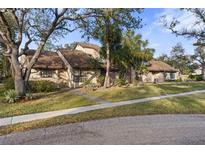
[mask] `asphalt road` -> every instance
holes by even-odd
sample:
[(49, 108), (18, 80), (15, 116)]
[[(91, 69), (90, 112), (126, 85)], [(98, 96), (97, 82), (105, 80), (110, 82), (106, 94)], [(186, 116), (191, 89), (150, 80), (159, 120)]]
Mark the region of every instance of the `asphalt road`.
[(37, 129), (29, 131), (11, 134), (4, 136), (0, 136), (0, 144), (205, 144), (205, 115), (152, 115), (148, 116), (144, 116), (124, 117), (93, 121), (71, 124), (40, 129)]

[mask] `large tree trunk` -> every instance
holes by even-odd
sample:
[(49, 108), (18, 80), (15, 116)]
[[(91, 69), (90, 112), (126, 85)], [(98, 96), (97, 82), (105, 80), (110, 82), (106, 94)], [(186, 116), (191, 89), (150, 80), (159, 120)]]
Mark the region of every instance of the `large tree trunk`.
[(23, 79), (22, 75), (17, 73), (18, 74), (15, 74), (14, 82), (15, 84), (15, 89), (17, 97), (20, 98), (24, 97), (26, 93), (26, 89), (24, 80)]
[(202, 78), (205, 82), (205, 63), (203, 64), (202, 65)]
[[(26, 93), (25, 84), (23, 77), (21, 68), (20, 64), (18, 60), (18, 56), (14, 54), (12, 54), (11, 57), (11, 63), (14, 77), (14, 81), (16, 94), (18, 98), (20, 98), (24, 97)], [(12, 49), (15, 50), (17, 49)], [(15, 53), (17, 53), (16, 51)]]
[(107, 43), (106, 46), (106, 74), (104, 84), (104, 88), (106, 88), (110, 86), (110, 54), (109, 43)]

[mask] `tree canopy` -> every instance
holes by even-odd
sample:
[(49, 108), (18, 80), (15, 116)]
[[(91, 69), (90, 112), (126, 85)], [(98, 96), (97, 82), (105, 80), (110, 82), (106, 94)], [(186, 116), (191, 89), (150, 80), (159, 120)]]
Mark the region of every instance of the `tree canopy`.
[(136, 29), (142, 27), (141, 23), (142, 19), (140, 18), (138, 14), (140, 14), (142, 10), (143, 9), (132, 9), (112, 8), (107, 8), (103, 9), (89, 9), (86, 11), (90, 11), (95, 15), (90, 18), (87, 18), (87, 22), (81, 22), (82, 31), (84, 32), (84, 37), (91, 38), (95, 39), (101, 42), (102, 46), (102, 52), (100, 53), (103, 53), (105, 58), (106, 58), (106, 74), (105, 78), (104, 87), (109, 87), (110, 85), (109, 73), (111, 64), (110, 61), (112, 58), (112, 52), (117, 48), (118, 48), (121, 41), (121, 34), (124, 30), (129, 29)]

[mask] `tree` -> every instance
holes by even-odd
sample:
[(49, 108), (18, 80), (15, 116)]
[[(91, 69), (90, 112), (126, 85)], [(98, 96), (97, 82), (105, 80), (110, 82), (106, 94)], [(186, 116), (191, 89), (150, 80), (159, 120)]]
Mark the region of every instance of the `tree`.
[(195, 51), (194, 55), (192, 56), (193, 60), (197, 61), (200, 65), (202, 69), (202, 79), (205, 80), (205, 52), (204, 47), (203, 47), (200, 46), (196, 48)]
[[(172, 31), (172, 33), (176, 34), (178, 36), (184, 36), (190, 38), (195, 38), (198, 40), (205, 40), (205, 31), (204, 33), (205, 25), (205, 9), (197, 8), (192, 8), (190, 9), (182, 9), (180, 10), (185, 11), (194, 17), (193, 24), (192, 22), (191, 28), (189, 27), (183, 27), (183, 22), (176, 18), (174, 18), (170, 21), (166, 16), (162, 16), (162, 20), (161, 21), (165, 27)], [(198, 42), (198, 45), (205, 45), (205, 43), (203, 42)], [(183, 19), (182, 17), (181, 19)]]
[[(140, 28), (141, 26), (141, 19), (138, 15), (141, 11), (141, 9), (120, 9), (116, 8), (116, 9), (111, 8), (108, 8), (104, 9), (91, 9), (91, 11), (96, 15), (89, 19), (88, 18), (88, 22), (84, 23), (80, 23), (84, 26), (83, 30), (84, 32), (84, 36), (86, 36), (99, 40), (103, 45), (104, 49), (106, 52), (106, 72), (104, 84), (104, 88), (106, 88), (110, 86), (110, 68), (111, 62), (110, 64), (111, 57), (110, 53), (112, 52), (112, 48), (113, 46), (111, 45), (115, 36), (114, 34), (115, 32), (119, 33), (119, 31), (123, 31), (125, 29), (131, 29)], [(120, 41), (119, 39), (118, 43), (118, 45)]]
[[(173, 18), (171, 21), (167, 20), (166, 16), (164, 16), (162, 17), (162, 21), (165, 27), (172, 31), (172, 33), (176, 34), (178, 36), (183, 36), (189, 38), (194, 38), (198, 41), (193, 45), (200, 47), (196, 50), (201, 50), (200, 48), (201, 48), (205, 47), (205, 30), (204, 32), (205, 26), (205, 9), (199, 8), (191, 8), (189, 9), (182, 9), (180, 10), (185, 11), (194, 17), (193, 20), (193, 22), (190, 27), (190, 25), (186, 27), (185, 27), (182, 25), (184, 21), (183, 20), (181, 21), (177, 18)], [(204, 56), (200, 56), (197, 54), (201, 54), (197, 51), (195, 51), (196, 53), (196, 55), (195, 56), (199, 58), (199, 57), (201, 58)], [(181, 19), (183, 19), (182, 17)], [(180, 27), (182, 28), (179, 28)]]
[(148, 48), (148, 40), (142, 40), (142, 36), (138, 34), (136, 35), (134, 31), (131, 31), (129, 30), (123, 34), (121, 45), (121, 50), (116, 50), (115, 56), (117, 60), (118, 64), (118, 66), (121, 66), (121, 70), (124, 71), (125, 74), (130, 73), (130, 80), (129, 80), (132, 84), (136, 77), (135, 71), (139, 75), (143, 73), (143, 72), (146, 68), (145, 62), (147, 62), (153, 58), (154, 49)]
[(163, 53), (163, 54), (158, 57), (157, 60), (162, 61), (168, 64), (172, 63), (170, 61), (170, 59), (168, 55)]
[[(0, 42), (6, 46), (6, 52), (3, 54), (7, 56), (11, 66), (12, 73), (14, 77), (15, 89), (16, 93), (19, 98), (25, 96), (26, 90), (26, 83), (28, 82), (32, 67), (36, 62), (45, 46), (46, 43), (49, 39), (54, 40), (63, 35), (67, 32), (72, 32), (77, 28), (74, 22), (75, 21), (81, 20), (85, 18), (89, 15), (89, 12), (85, 12), (84, 10), (74, 9), (0, 9)], [(19, 58), (29, 49), (29, 45), (34, 41), (37, 45), (36, 51), (28, 64), (26, 68), (22, 68), (21, 63), (20, 65)], [(10, 22), (11, 18), (14, 22)], [(26, 42), (22, 41), (26, 39)], [(22, 50), (20, 48), (23, 46)]]
[(182, 45), (181, 43), (177, 43), (173, 48), (172, 46), (172, 49), (170, 53), (170, 58), (168, 63), (172, 66), (173, 66), (177, 69), (179, 70), (180, 74), (189, 74), (190, 72), (189, 66), (191, 63), (190, 56), (186, 55), (185, 50)]

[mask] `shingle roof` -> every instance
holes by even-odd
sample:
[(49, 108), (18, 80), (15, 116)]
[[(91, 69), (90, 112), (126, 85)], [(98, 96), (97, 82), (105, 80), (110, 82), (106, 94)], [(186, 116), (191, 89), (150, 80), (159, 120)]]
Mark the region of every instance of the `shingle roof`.
[[(75, 50), (61, 49), (59, 50), (68, 62), (73, 68), (79, 68), (84, 69), (89, 68), (93, 68), (91, 61), (93, 58), (87, 54), (81, 51)], [(33, 68), (44, 69), (48, 68), (51, 69), (65, 69), (66, 67), (64, 63), (61, 58), (60, 58), (56, 52), (47, 51), (43, 51), (40, 55), (39, 59), (37, 61), (33, 67)], [(27, 57), (28, 55), (29, 60), (31, 59), (35, 52), (35, 50), (30, 50), (26, 52)]]
[(148, 71), (153, 72), (177, 72), (177, 70), (171, 66), (166, 63), (161, 61), (152, 60), (148, 63), (150, 63), (150, 66), (148, 66)]
[(73, 68), (91, 68), (93, 67), (91, 63), (91, 62), (93, 59), (93, 57), (81, 51), (77, 50), (59, 49), (61, 50), (59, 50), (68, 62)]

